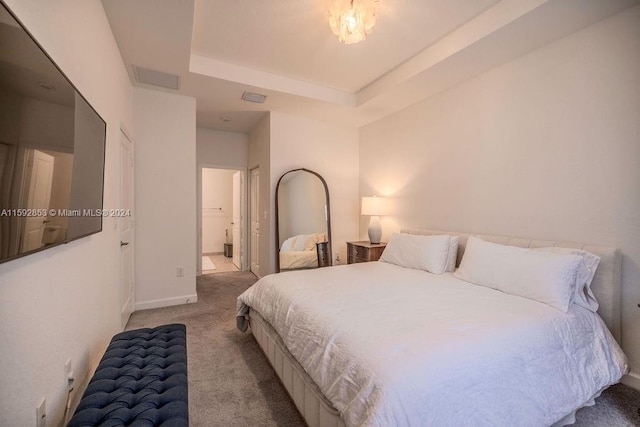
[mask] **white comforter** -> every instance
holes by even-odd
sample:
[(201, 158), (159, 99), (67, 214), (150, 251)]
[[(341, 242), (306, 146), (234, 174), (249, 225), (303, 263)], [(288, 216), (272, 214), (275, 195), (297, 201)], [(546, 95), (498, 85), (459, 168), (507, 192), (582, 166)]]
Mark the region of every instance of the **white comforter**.
[(290, 351), (350, 426), (540, 426), (551, 425), (585, 404), (602, 389), (617, 382), (627, 370), (626, 359), (601, 319), (593, 313), (572, 304), (567, 314), (541, 303), (460, 281), (450, 274), (436, 275), (381, 262), (374, 262), (265, 276), (238, 298), (239, 320), (251, 309), (257, 310), (277, 331)]
[(317, 258), (318, 258), (316, 249), (310, 251), (282, 251), (279, 253), (280, 259), (280, 266), (281, 270), (295, 269), (312, 268), (318, 267), (318, 263)]

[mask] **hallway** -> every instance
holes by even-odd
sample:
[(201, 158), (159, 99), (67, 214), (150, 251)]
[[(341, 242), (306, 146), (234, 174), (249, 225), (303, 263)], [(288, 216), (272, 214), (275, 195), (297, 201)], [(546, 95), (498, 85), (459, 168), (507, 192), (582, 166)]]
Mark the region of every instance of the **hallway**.
[(231, 257), (226, 257), (222, 254), (213, 254), (204, 254), (203, 257), (207, 256), (211, 260), (215, 266), (215, 269), (209, 270), (205, 270), (203, 264), (203, 269), (202, 274), (205, 275), (226, 272), (235, 272), (240, 270), (233, 264)]

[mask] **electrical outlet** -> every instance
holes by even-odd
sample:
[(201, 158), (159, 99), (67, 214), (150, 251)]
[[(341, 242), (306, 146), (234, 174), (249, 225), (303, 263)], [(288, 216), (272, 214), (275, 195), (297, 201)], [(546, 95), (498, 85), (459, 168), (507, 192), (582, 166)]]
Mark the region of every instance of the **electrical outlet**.
[(46, 427), (46, 399), (43, 397), (40, 403), (36, 408), (36, 427)]
[(183, 277), (184, 275), (184, 268), (182, 267), (177, 267), (176, 272), (177, 277)]
[(65, 366), (65, 382), (67, 389), (71, 389), (75, 380), (74, 375), (72, 368), (72, 359), (70, 358), (66, 361)]

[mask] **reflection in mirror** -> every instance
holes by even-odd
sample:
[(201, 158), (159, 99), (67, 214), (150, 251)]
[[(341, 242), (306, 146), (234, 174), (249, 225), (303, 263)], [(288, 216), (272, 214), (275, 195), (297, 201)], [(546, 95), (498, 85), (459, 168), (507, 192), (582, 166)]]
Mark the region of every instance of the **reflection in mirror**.
[(57, 213), (59, 209), (65, 209), (69, 206), (71, 174), (73, 161), (73, 155), (49, 150), (40, 150), (32, 148), (24, 148), (24, 161), (21, 166), (26, 167), (23, 177), (23, 185), (19, 192), (22, 196), (25, 208), (36, 213), (22, 218), (19, 231), (15, 236), (22, 236), (19, 251), (21, 253), (29, 252), (60, 241), (64, 241), (67, 227), (67, 217), (47, 214), (52, 207)]
[(276, 189), (276, 225), (278, 264), (278, 271), (315, 268), (331, 265), (331, 246), (329, 193), (326, 183), (320, 175), (313, 171), (305, 169), (295, 169), (286, 173), (279, 179)]
[(104, 162), (104, 145), (106, 124), (59, 70), (53, 62), (4, 6), (0, 4), (0, 262), (98, 232), (102, 226), (102, 218), (98, 215), (85, 216), (84, 211), (101, 209)]

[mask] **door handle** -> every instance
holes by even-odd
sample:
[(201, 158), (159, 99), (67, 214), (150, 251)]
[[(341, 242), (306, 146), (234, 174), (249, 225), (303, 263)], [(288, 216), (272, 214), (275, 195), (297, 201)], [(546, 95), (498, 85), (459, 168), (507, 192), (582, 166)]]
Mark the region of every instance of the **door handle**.
[(126, 242), (120, 241), (120, 246), (123, 247), (121, 246), (125, 246), (129, 245), (129, 242)]

